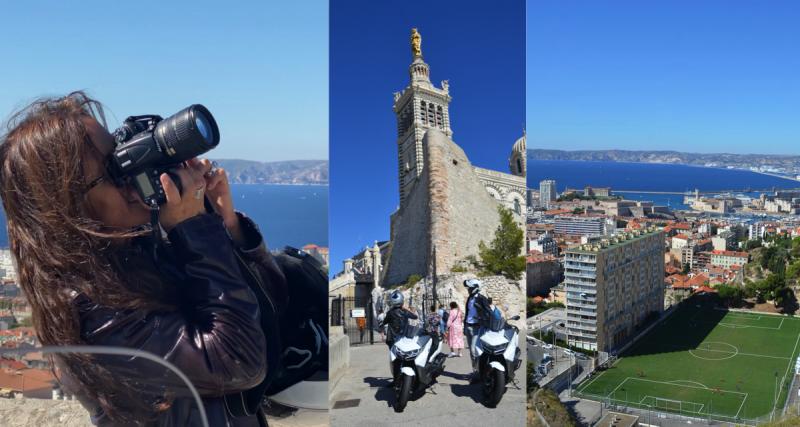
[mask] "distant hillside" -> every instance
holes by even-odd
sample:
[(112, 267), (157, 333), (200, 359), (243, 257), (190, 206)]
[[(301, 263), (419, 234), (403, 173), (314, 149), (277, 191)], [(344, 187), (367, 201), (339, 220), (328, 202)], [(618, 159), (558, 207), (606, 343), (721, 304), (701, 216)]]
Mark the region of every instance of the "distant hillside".
[(748, 154), (714, 153), (690, 153), (674, 151), (660, 151), (604, 150), (580, 150), (572, 151), (541, 149), (528, 149), (528, 158), (534, 160), (565, 160), (588, 161), (632, 162), (653, 163), (669, 163), (718, 167), (728, 167), (740, 169), (749, 169), (753, 168), (772, 169), (789, 173), (800, 169), (800, 156), (794, 155)]
[(232, 183), (243, 184), (269, 183), (278, 184), (328, 184), (329, 177), (327, 160), (302, 160), (267, 162), (263, 162), (235, 159), (217, 159), (218, 165), (226, 170)]

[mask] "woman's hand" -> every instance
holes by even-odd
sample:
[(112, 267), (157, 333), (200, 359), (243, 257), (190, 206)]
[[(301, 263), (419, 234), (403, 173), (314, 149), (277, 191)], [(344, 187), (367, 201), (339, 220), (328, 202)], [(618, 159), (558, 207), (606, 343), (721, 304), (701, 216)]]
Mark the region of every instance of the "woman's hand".
[(183, 192), (179, 192), (177, 186), (166, 172), (160, 175), (160, 179), (165, 191), (167, 203), (161, 207), (160, 222), (163, 228), (168, 232), (178, 224), (204, 212), (204, 200), (203, 195), (207, 184), (203, 176), (210, 168), (196, 162), (187, 162), (185, 167), (173, 169), (171, 172), (175, 173), (180, 179)]
[[(235, 243), (241, 245), (245, 244), (245, 239), (238, 217), (235, 212), (229, 183), (226, 171), (222, 168), (218, 168), (214, 169), (212, 163), (207, 159), (193, 159), (189, 161), (202, 167), (204, 171), (204, 177), (206, 184), (206, 194), (214, 209), (222, 218), (225, 226)], [(213, 174), (208, 173), (213, 170)]]

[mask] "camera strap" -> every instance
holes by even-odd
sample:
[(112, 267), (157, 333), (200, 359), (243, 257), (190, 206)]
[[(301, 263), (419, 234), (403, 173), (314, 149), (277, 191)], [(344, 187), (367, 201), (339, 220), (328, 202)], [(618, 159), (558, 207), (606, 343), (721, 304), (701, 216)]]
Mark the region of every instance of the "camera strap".
[(159, 216), (160, 210), (159, 206), (155, 200), (151, 200), (150, 204), (151, 222), (151, 248), (152, 252), (151, 255), (154, 262), (158, 265), (158, 257), (157, 253), (159, 244), (160, 244), (162, 239), (161, 232), (161, 228), (159, 222)]

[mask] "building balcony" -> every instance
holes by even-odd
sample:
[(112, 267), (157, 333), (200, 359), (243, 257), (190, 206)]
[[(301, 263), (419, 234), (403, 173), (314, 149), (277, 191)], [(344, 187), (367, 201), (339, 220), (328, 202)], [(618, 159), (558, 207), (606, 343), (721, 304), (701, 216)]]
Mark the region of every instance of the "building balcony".
[[(568, 319), (579, 319), (575, 317), (572, 316), (591, 316), (596, 318), (597, 314), (596, 310), (581, 310), (568, 305), (567, 310)], [(581, 320), (587, 320), (585, 319), (580, 319)]]
[(572, 254), (568, 253), (567, 255), (566, 253), (566, 260), (569, 261), (574, 261), (594, 264), (595, 262), (596, 264), (596, 257), (581, 255)]
[(567, 280), (570, 278), (565, 278), (564, 284), (565, 284), (566, 291), (580, 294), (581, 293), (589, 293), (596, 294), (597, 289), (595, 286), (594, 282), (581, 282), (573, 280)]
[(595, 273), (586, 273), (582, 272), (570, 271), (569, 266), (565, 271), (565, 276), (574, 277), (584, 278), (595, 279), (597, 277)]
[(596, 341), (597, 337), (597, 335), (595, 334), (587, 333), (574, 330), (568, 328), (567, 330), (567, 334), (569, 338), (573, 338), (577, 337), (586, 338), (592, 341)]
[(565, 264), (565, 268), (569, 269), (573, 269), (587, 271), (592, 271), (592, 272), (596, 271), (596, 267), (594, 264), (590, 265), (584, 265), (580, 263), (575, 263), (574, 260), (568, 259), (567, 259)]
[(573, 300), (567, 299), (567, 304), (566, 304), (568, 309), (573, 307), (577, 309), (590, 309), (595, 311), (595, 313), (597, 308), (596, 304), (585, 302), (581, 300)]

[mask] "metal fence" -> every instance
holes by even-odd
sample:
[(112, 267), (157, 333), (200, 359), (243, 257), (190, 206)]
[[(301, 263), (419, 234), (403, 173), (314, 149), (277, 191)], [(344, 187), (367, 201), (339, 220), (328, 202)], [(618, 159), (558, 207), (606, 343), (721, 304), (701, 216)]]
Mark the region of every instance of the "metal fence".
[(373, 313), (372, 300), (370, 296), (362, 297), (338, 297), (331, 300), (331, 305), (330, 309), (332, 326), (342, 326), (344, 334), (348, 336), (350, 345), (374, 344), (378, 326)]
[[(640, 422), (655, 426), (663, 424), (666, 420), (677, 421), (687, 424), (700, 423), (711, 426), (738, 425), (756, 426), (771, 421), (772, 414), (765, 415), (753, 418), (739, 417), (733, 417), (708, 411), (697, 411), (696, 402), (683, 402), (676, 400), (669, 400), (673, 403), (672, 407), (658, 407), (658, 405), (643, 403), (637, 403), (635, 396), (630, 399), (614, 399), (608, 396), (604, 396), (575, 391), (573, 395), (581, 398), (595, 401), (599, 403), (603, 411), (609, 411), (622, 412), (640, 416)], [(773, 417), (777, 418), (782, 415), (776, 412)]]

